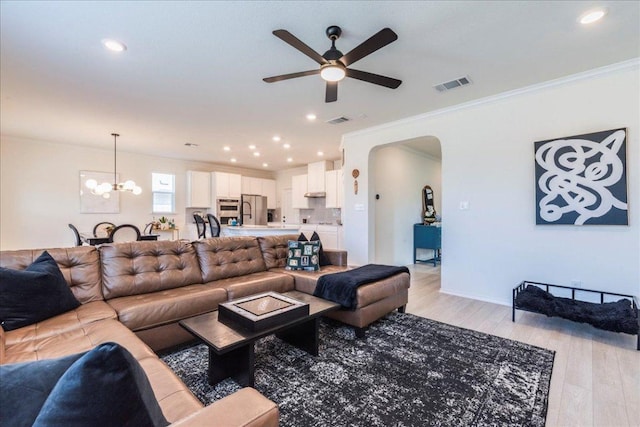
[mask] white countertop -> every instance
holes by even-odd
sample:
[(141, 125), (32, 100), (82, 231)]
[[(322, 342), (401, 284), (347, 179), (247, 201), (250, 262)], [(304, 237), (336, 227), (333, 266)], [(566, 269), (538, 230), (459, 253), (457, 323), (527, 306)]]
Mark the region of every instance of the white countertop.
[(299, 228), (294, 226), (289, 226), (285, 227), (279, 226), (252, 225), (234, 226), (227, 226), (223, 225), (221, 231), (221, 236), (263, 236), (272, 235), (295, 234), (299, 233)]

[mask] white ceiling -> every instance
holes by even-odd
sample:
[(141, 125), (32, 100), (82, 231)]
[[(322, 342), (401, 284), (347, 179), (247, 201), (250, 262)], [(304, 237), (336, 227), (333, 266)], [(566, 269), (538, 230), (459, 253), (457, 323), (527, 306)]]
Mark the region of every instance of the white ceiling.
[[(318, 160), (317, 151), (322, 150), (326, 159), (338, 159), (341, 136), (345, 133), (476, 99), (640, 56), (640, 1), (489, 1), (263, 2), (254, 1), (180, 2), (160, 1), (80, 2), (1, 1), (1, 77), (0, 132), (4, 135), (112, 149), (112, 132), (120, 132), (119, 150), (227, 164), (231, 155), (238, 158), (237, 166), (260, 169), (266, 160), (269, 170), (280, 170)], [(386, 26), (396, 31), (399, 40), (359, 61), (355, 68), (400, 79), (404, 82), (396, 91), (352, 79), (341, 81), (336, 103), (324, 104), (324, 82), (316, 75), (270, 84), (262, 82), (263, 77), (313, 69), (317, 64), (270, 33), (276, 29), (286, 29), (321, 54), (331, 46), (324, 29), (337, 24), (344, 30), (336, 45), (344, 54)], [(588, 27), (576, 22), (582, 11), (604, 4), (609, 12), (603, 21)], [(467, 74), (474, 84), (443, 93), (437, 92), (432, 86)], [(102, 48), (102, 38), (120, 39), (129, 49), (119, 55)], [(324, 121), (340, 116), (350, 117), (354, 121), (334, 126)], [(255, 158), (247, 147), (255, 143), (262, 156)], [(311, 111), (319, 118), (311, 124), (304, 116)], [(277, 133), (283, 140), (277, 144), (270, 138)], [(186, 142), (200, 144), (196, 149), (183, 146)], [(230, 145), (231, 153), (222, 152), (222, 145)], [(292, 144), (289, 150), (282, 149), (283, 142)]]

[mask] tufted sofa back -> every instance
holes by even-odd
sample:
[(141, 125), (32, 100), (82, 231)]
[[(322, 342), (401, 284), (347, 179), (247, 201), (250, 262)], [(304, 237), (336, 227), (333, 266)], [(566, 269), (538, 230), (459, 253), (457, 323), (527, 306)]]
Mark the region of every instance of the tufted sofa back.
[(220, 237), (218, 238), (211, 238), (193, 242), (196, 249), (202, 273), (202, 279), (204, 283), (226, 278), (235, 277), (267, 270), (261, 250), (256, 237)]
[(288, 240), (298, 240), (298, 234), (293, 234), (291, 235), (279, 235), (258, 237), (258, 241), (261, 248), (267, 269), (276, 268), (285, 268), (288, 254)]
[[(83, 246), (81, 247), (46, 249), (59, 266), (76, 299), (83, 304), (93, 301), (103, 300), (99, 255), (95, 247)], [(36, 249), (32, 250), (26, 250), (4, 251), (0, 252), (0, 267), (23, 270), (39, 257), (45, 249)]]
[(99, 248), (102, 264), (103, 293), (106, 300), (122, 296), (136, 295), (194, 284), (202, 282), (202, 277), (195, 251), (191, 243), (183, 241), (138, 241), (104, 245)]

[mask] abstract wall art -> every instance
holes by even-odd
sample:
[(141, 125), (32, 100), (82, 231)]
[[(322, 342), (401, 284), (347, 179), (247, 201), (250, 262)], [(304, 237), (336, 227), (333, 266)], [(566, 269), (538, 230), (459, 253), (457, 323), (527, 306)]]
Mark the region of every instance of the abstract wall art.
[(628, 225), (626, 150), (627, 128), (621, 128), (593, 133), (535, 142), (536, 214), (536, 224), (614, 225)]

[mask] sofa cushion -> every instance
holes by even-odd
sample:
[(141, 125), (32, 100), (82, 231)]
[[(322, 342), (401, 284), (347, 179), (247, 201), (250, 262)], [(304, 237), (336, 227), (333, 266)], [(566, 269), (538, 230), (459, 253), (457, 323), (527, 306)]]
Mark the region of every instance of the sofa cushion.
[(322, 270), (314, 271), (295, 270), (277, 269), (270, 271), (279, 272), (283, 272), (293, 277), (295, 284), (295, 290), (297, 290), (308, 294), (313, 295), (318, 280), (322, 275), (327, 274), (340, 272), (348, 270), (346, 267), (330, 265), (322, 268)]
[(270, 291), (283, 293), (294, 290), (294, 280), (292, 276), (285, 274), (269, 271), (250, 274), (242, 277), (223, 279), (206, 285), (208, 286), (222, 286), (227, 292), (229, 300), (235, 299), (251, 295)]
[[(127, 348), (138, 360), (148, 357), (156, 357), (155, 353), (146, 345), (131, 331), (117, 320), (108, 319), (94, 322), (54, 335), (26, 341), (15, 341), (11, 344), (7, 344), (5, 350), (5, 363), (16, 363), (61, 357), (71, 354), (87, 351), (99, 344), (107, 342), (115, 342)], [(11, 341), (11, 335), (18, 331), (8, 331), (7, 336), (7, 342)]]
[(191, 243), (180, 241), (138, 241), (104, 245), (100, 247), (100, 254), (102, 262), (103, 286), (103, 292), (106, 300), (124, 296), (143, 294), (200, 283), (202, 283), (202, 277), (195, 251)]
[[(83, 304), (93, 301), (103, 301), (99, 254), (96, 248), (92, 246), (83, 246), (81, 247), (47, 249), (47, 251), (57, 263), (65, 279), (77, 300)], [(35, 250), (0, 251), (0, 267), (22, 270), (26, 269), (30, 264), (42, 254), (44, 250), (39, 249)]]
[(0, 415), (0, 419), (3, 425), (18, 427), (28, 427), (32, 426), (47, 398), (59, 379), (75, 361), (81, 357), (82, 353), (55, 359), (50, 359), (32, 362), (28, 362), (4, 365), (0, 365)]
[(286, 267), (287, 270), (296, 270), (315, 271), (319, 270), (319, 255), (320, 243), (316, 241), (307, 242), (294, 240), (288, 242), (288, 253)]
[(80, 304), (74, 296), (62, 274), (56, 262), (45, 250), (33, 263), (24, 270), (17, 270), (0, 267), (0, 319), (3, 329), (9, 331), (41, 321), (57, 315), (77, 308)]
[(286, 262), (288, 251), (288, 242), (291, 240), (296, 240), (299, 236), (291, 234), (292, 235), (284, 235), (262, 236), (257, 238), (260, 246), (267, 269), (278, 268), (283, 268), (286, 266)]
[(71, 365), (58, 381), (45, 402), (35, 421), (34, 426), (88, 426), (92, 425), (109, 426), (164, 426), (168, 425), (156, 400), (146, 375), (137, 360), (123, 347), (115, 343), (104, 343), (86, 353)]
[(213, 288), (204, 286), (200, 284), (196, 284), (178, 288), (144, 294), (127, 296), (112, 299), (108, 301), (118, 314), (119, 320), (131, 330), (136, 331), (179, 321), (183, 319), (215, 310), (219, 303), (227, 301), (227, 292), (222, 288)]
[(81, 305), (75, 309), (31, 325), (26, 326), (12, 331), (6, 335), (6, 342), (10, 345), (17, 342), (22, 342), (42, 339), (75, 329), (81, 328), (87, 324), (101, 320), (110, 319), (117, 319), (117, 315), (114, 309), (109, 306), (105, 301), (94, 301)]
[(218, 237), (197, 241), (193, 243), (196, 249), (202, 273), (202, 282), (208, 282), (228, 278), (241, 276), (267, 270), (258, 241), (256, 237)]

